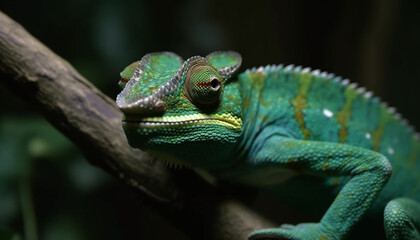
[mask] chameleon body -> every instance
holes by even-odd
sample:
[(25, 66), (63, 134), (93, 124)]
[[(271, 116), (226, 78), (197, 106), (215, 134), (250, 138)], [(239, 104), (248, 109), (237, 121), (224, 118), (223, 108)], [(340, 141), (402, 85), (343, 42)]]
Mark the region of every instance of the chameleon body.
[[(254, 68), (235, 76), (242, 60), (238, 52), (213, 52), (206, 57), (195, 56), (185, 61), (175, 54), (167, 52), (153, 53), (130, 65), (121, 73), (122, 79), (119, 86), (125, 87), (117, 98), (117, 103), (124, 114), (122, 125), (131, 146), (161, 155), (174, 164), (182, 164), (204, 169), (210, 173), (225, 180), (277, 190), (287, 189), (284, 201), (291, 192), (315, 192), (315, 196), (308, 196), (299, 202), (308, 209), (317, 207), (316, 202), (332, 202), (318, 223), (283, 225), (278, 228), (260, 230), (250, 234), (249, 239), (344, 239), (354, 236), (370, 239), (368, 232), (374, 230), (359, 223), (372, 218), (383, 224), (387, 239), (419, 239), (420, 217), (420, 138), (393, 109), (387, 106), (369, 92), (334, 75), (307, 68), (280, 65)], [(314, 176), (314, 180), (293, 185), (308, 176)], [(326, 191), (326, 196), (318, 192), (319, 186)]]

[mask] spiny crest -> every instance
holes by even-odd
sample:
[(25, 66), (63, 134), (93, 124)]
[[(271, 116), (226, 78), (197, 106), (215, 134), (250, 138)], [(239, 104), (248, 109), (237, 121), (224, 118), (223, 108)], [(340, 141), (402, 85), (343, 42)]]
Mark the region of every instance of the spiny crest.
[(238, 70), (242, 62), (242, 59), (239, 53), (232, 51), (223, 52), (219, 51), (217, 51), (207, 55), (206, 58), (216, 69), (218, 69), (219, 73), (223, 78), (228, 79)]
[(120, 80), (118, 84), (121, 89), (125, 89), (124, 88), (126, 84), (130, 79), (133, 75), (136, 70), (137, 66), (139, 65), (140, 61), (135, 61), (124, 69), (120, 74), (121, 79)]
[(158, 52), (145, 55), (141, 60), (138, 66), (120, 94), (117, 97), (116, 101), (121, 110), (127, 113), (143, 113), (149, 111), (161, 112), (163, 110), (164, 104), (161, 98), (168, 93), (176, 89), (179, 81), (179, 73), (182, 68), (179, 68), (183, 60), (176, 54), (168, 52)]
[[(147, 54), (142, 58), (127, 84), (119, 84), (125, 87), (116, 99), (117, 104), (124, 113), (135, 114), (156, 113), (163, 112), (165, 107), (164, 98), (177, 89), (188, 73), (190, 68), (197, 62), (206, 63), (214, 69), (220, 75), (219, 78), (227, 79), (235, 72), (237, 71), (241, 63), (241, 58), (239, 54), (235, 52), (230, 51), (226, 52), (215, 52), (210, 54), (205, 58), (198, 56), (192, 57), (183, 62), (182, 58), (175, 54), (170, 52), (159, 52)], [(129, 73), (132, 72), (132, 66), (135, 62), (128, 67), (121, 74), (126, 78)], [(213, 81), (214, 88), (217, 88), (217, 82)]]
[(329, 79), (334, 82), (355, 90), (359, 94), (366, 98), (376, 102), (380, 103), (382, 107), (386, 108), (388, 112), (408, 128), (413, 134), (414, 138), (420, 141), (420, 133), (417, 133), (414, 127), (396, 111), (396, 108), (390, 106), (385, 102), (381, 101), (379, 97), (373, 95), (373, 92), (367, 90), (363, 87), (358, 87), (358, 83), (351, 83), (349, 79), (343, 79), (339, 76), (336, 76), (332, 73), (322, 72), (318, 69), (312, 70), (308, 67), (304, 68), (301, 66), (296, 66), (292, 64), (285, 66), (282, 64), (278, 65), (268, 65), (264, 67), (262, 66), (257, 68), (255, 67), (245, 70), (245, 73), (254, 72), (267, 72), (281, 70), (285, 71), (289, 71), (299, 73), (309, 73), (315, 76), (320, 76), (320, 77)]

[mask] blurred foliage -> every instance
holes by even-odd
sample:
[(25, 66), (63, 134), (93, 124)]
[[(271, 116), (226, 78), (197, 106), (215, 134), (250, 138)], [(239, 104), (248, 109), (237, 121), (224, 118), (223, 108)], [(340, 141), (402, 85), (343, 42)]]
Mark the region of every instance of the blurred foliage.
[(10, 230), (2, 230), (2, 227), (12, 228), (23, 235), (27, 240), (41, 239), (120, 239), (142, 236), (148, 237), (156, 235), (159, 240), (162, 233), (149, 230), (151, 226), (165, 224), (165, 221), (156, 216), (141, 204), (124, 185), (112, 180), (103, 172), (88, 165), (74, 145), (44, 120), (39, 117), (29, 117), (21, 118), (2, 116), (0, 126), (0, 239), (16, 239), (17, 233)]
[[(133, 0), (119, 1), (90, 1), (78, 0), (52, 1), (5, 0), (0, 3), (0, 9), (24, 26), (33, 35), (69, 62), (100, 89), (113, 98), (118, 94), (118, 73), (125, 66), (149, 52), (166, 50), (175, 52), (186, 58), (196, 54), (205, 55), (211, 51), (230, 49), (240, 52), (244, 58), (243, 68), (276, 63), (293, 63), (329, 71), (349, 78), (367, 87), (392, 105), (416, 126), (420, 128), (420, 114), (418, 110), (420, 83), (418, 75), (420, 48), (420, 2), (407, 0), (361, 1), (224, 1), (220, 0), (144, 1)], [(57, 132), (30, 107), (1, 85), (0, 94), (1, 105), (0, 111), (0, 239), (120, 239), (135, 238), (142, 239), (186, 239), (183, 235), (150, 210), (142, 205), (127, 188), (94, 167), (88, 165), (74, 145)]]

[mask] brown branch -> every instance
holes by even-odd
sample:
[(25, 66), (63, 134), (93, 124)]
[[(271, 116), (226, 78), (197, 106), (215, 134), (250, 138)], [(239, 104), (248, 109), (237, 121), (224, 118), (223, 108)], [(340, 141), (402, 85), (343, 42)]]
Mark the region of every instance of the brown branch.
[[(190, 174), (184, 182), (196, 182), (195, 191), (199, 189), (198, 193), (186, 188), (186, 184), (175, 184), (178, 180), (173, 174), (160, 164), (153, 161), (146, 153), (129, 147), (121, 127), (121, 114), (115, 103), (84, 78), (67, 62), (58, 56), (32, 36), (17, 23), (4, 14), (0, 12), (0, 65), (1, 81), (13, 91), (16, 95), (25, 99), (28, 104), (38, 109), (45, 118), (74, 143), (75, 143), (90, 163), (104, 170), (115, 177), (122, 179), (128, 184), (140, 190), (144, 199), (148, 199), (152, 204), (156, 202), (159, 210), (190, 236), (197, 237), (193, 234), (188, 234), (193, 226), (188, 226), (192, 222), (201, 227), (209, 239), (243, 239), (253, 229), (269, 225), (265, 221), (258, 217), (243, 205), (228, 198), (218, 196), (216, 190), (203, 182), (195, 174)], [(192, 218), (177, 225), (180, 211), (185, 219)], [(174, 206), (182, 206), (178, 211), (168, 210)]]
[(0, 71), (6, 75), (1, 80), (18, 95), (24, 98), (28, 104), (34, 104), (48, 120), (53, 125), (76, 144), (90, 162), (106, 170), (115, 176), (123, 177), (128, 182), (155, 198), (162, 201), (176, 201), (178, 196), (178, 190), (172, 186), (170, 178), (165, 169), (159, 165), (153, 164), (148, 156), (142, 152), (131, 149), (127, 143), (120, 125), (121, 114), (114, 102), (102, 93), (76, 71), (69, 63), (62, 59), (30, 35), (18, 24), (4, 15), (0, 15)]

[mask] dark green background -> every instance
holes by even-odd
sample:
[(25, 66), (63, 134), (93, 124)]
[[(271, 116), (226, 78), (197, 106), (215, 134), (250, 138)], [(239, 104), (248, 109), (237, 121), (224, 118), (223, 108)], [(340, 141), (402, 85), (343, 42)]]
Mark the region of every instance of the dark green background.
[[(212, 51), (229, 49), (241, 52), (243, 59), (243, 70), (249, 67), (269, 64), (290, 63), (316, 68), (335, 73), (367, 87), (393, 106), (415, 126), (420, 127), (419, 95), (420, 91), (420, 46), (420, 2), (404, 0), (362, 1), (200, 1), (93, 1), (75, 0), (57, 1), (53, 0), (41, 1), (6, 0), (0, 2), (0, 9), (17, 21), (42, 42), (69, 62), (100, 89), (113, 99), (118, 93), (119, 72), (128, 64), (139, 59), (146, 53), (163, 50), (176, 52), (185, 59), (196, 54), (205, 55)], [(58, 133), (29, 106), (0, 85), (0, 214), (0, 238), (17, 233), (31, 239), (72, 239), (162, 239), (169, 236), (173, 239), (186, 239), (183, 235), (142, 204), (127, 187), (88, 164), (74, 146)]]

